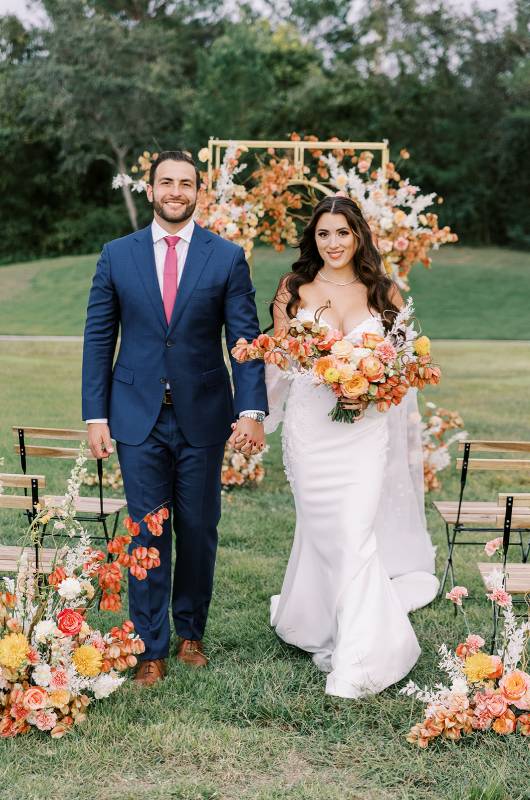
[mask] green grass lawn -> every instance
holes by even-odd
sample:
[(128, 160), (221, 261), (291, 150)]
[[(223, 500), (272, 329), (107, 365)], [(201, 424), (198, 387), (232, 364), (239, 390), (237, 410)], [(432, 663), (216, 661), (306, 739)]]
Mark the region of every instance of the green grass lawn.
[[(69, 800), (167, 800), (388, 800), (521, 800), (529, 798), (527, 774), (528, 744), (521, 738), (503, 738), (491, 733), (456, 744), (441, 742), (424, 752), (413, 748), (404, 739), (409, 726), (420, 717), (422, 707), (399, 695), (396, 686), (373, 698), (353, 702), (324, 696), (324, 677), (304, 654), (279, 642), (268, 625), (269, 596), (280, 589), (294, 528), (293, 502), (282, 472), (279, 439), (275, 434), (266, 458), (267, 477), (258, 491), (241, 490), (224, 499), (215, 590), (206, 639), (211, 665), (205, 672), (191, 672), (171, 660), (168, 680), (154, 690), (138, 693), (129, 686), (91, 708), (88, 723), (60, 741), (52, 741), (39, 734), (2, 742), (0, 749), (0, 799), (27, 800), (38, 798)], [(527, 439), (530, 344), (442, 342), (435, 349), (445, 374), (441, 386), (429, 389), (427, 397), (447, 407), (460, 409), (471, 435)], [(79, 425), (80, 344), (76, 343), (0, 342), (0, 454), (6, 457), (5, 469), (17, 470), (10, 429), (11, 424)], [(443, 641), (454, 645), (465, 635), (461, 617), (455, 620), (446, 601), (411, 615), (424, 653), (410, 676), (422, 684), (435, 681), (436, 648)], [(493, 498), (499, 489), (530, 486), (503, 474), (501, 481), (491, 474), (470, 483), (470, 497)], [(457, 560), (457, 579), (481, 595), (474, 565), (480, 552), (464, 547)], [(34, 461), (34, 468), (46, 470), (52, 489), (61, 490), (68, 465)], [(475, 631), (489, 634), (490, 618), (486, 601), (479, 601), (470, 608)], [(6, 512), (1, 517), (1, 542), (17, 541), (21, 517)], [(435, 514), (429, 510), (429, 526), (439, 550), (438, 567), (443, 566), (442, 528)], [(453, 470), (445, 472), (443, 496), (455, 497), (458, 482)], [(104, 627), (123, 617), (110, 615), (101, 620)]]
[[(456, 339), (530, 339), (530, 312), (528, 304), (530, 293), (530, 254), (506, 249), (447, 246), (434, 254), (434, 264), (431, 270), (426, 270), (420, 265), (413, 268), (411, 275), (411, 287), (423, 329), (433, 338)], [(0, 267), (0, 334), (82, 335), (87, 297), (97, 257), (89, 255), (45, 260)], [(270, 319), (267, 308), (281, 274), (289, 270), (297, 251), (289, 249), (280, 254), (260, 246), (255, 252), (253, 271), (262, 325), (267, 325)]]

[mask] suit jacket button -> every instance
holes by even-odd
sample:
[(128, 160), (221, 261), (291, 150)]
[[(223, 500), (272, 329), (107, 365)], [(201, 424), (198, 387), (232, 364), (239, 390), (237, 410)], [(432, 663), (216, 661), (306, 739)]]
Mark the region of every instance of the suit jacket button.
[(162, 377), (161, 379), (160, 377), (160, 383), (163, 384), (167, 384), (167, 382), (168, 382), (166, 377)]
[(172, 347), (174, 344), (174, 342), (173, 341), (168, 339), (166, 342), (166, 346), (168, 347)]

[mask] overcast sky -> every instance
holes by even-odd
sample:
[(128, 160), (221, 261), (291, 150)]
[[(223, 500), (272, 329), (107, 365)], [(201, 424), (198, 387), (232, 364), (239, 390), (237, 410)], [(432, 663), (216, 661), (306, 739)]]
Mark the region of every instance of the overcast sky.
[[(35, 23), (42, 22), (42, 13), (35, 9), (35, 5), (27, 0), (0, 0), (0, 14), (15, 13), (24, 21)], [(506, 11), (511, 8), (512, 4), (511, 0), (448, 0), (448, 5), (452, 5), (456, 8), (470, 8), (476, 1), (481, 8), (488, 9), (497, 9), (500, 11)]]

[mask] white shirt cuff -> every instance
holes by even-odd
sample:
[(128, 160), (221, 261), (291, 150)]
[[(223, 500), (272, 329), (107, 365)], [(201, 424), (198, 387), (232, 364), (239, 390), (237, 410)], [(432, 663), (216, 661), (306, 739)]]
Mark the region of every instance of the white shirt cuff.
[(85, 420), (85, 421), (87, 425), (91, 423), (107, 423), (108, 421), (108, 419), (104, 418), (98, 418), (94, 419), (89, 419)]
[(246, 409), (248, 410), (241, 411), (239, 414), (239, 418), (247, 416), (250, 413), (266, 413), (261, 409)]

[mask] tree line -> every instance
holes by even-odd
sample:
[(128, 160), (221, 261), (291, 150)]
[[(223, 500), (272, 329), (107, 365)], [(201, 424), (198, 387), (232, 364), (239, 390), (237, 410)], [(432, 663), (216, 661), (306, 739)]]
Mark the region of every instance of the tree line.
[(437, 209), (443, 224), (450, 224), (464, 243), (530, 247), (530, 0), (515, 0), (507, 17), (474, 8), (467, 13), (439, 0), (373, 0), (360, 6), (347, 0), (263, 0), (234, 7), (210, 0), (41, 0), (48, 22), (42, 27), (25, 25), (14, 15), (0, 17), (0, 201), (3, 225), (0, 262), (67, 253), (96, 252), (104, 241), (131, 231), (131, 220), (143, 225), (150, 216), (144, 197), (125, 198), (111, 187), (112, 176), (129, 169), (141, 151), (182, 147), (196, 153), (213, 135), (222, 138), (285, 138), (290, 132), (357, 140), (389, 139), (394, 156), (405, 146), (412, 154), (405, 173), (425, 191), (437, 191), (445, 200)]

